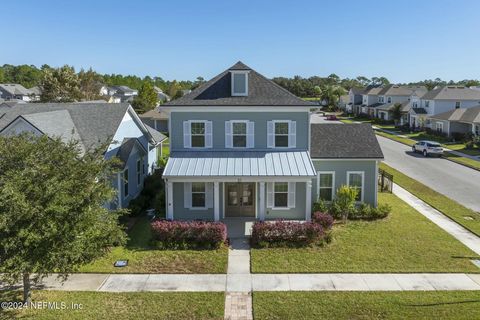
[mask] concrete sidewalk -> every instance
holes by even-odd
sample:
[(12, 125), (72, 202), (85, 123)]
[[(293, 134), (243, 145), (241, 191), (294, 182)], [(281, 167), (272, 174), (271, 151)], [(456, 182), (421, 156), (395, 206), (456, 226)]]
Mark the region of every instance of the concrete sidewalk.
[[(334, 273), (330, 274), (243, 274), (235, 282), (236, 288), (242, 289), (234, 292), (249, 293), (253, 291), (407, 291), (424, 290), (428, 291), (441, 290), (480, 290), (480, 274), (448, 273), (415, 273), (411, 274), (403, 273), (369, 274), (349, 273)], [(139, 274), (74, 274), (63, 284), (53, 276), (46, 278), (41, 286), (36, 288), (48, 290), (81, 291), (124, 292), (221, 292), (227, 291), (228, 276), (224, 274), (153, 274), (149, 275)]]
[(480, 238), (451, 219), (429, 205), (406, 190), (394, 183), (393, 188), (393, 193), (431, 221), (476, 253), (480, 255)]

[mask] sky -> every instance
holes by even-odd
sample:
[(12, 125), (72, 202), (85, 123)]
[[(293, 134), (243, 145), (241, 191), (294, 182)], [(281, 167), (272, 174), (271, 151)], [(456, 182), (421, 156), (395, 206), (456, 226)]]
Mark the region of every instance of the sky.
[(334, 73), (342, 77), (383, 76), (396, 83), (438, 78), (445, 80), (480, 79), (480, 0), (412, 0), (380, 1), (304, 0), (290, 1), (276, 0), (236, 1), (228, 0), (136, 1), (111, 0), (72, 0), (52, 1), (19, 0), (15, 1), (2, 1), (0, 25), (3, 39), (0, 49), (0, 64), (72, 65), (77, 69), (91, 67), (99, 73), (108, 73), (159, 76), (165, 79), (192, 80), (199, 76), (209, 79), (240, 60), (267, 77), (299, 75), (303, 77), (328, 75)]

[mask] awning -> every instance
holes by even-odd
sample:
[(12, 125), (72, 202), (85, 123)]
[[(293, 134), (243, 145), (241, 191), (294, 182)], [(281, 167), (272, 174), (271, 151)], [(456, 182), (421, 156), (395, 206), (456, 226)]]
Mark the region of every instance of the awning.
[(175, 152), (171, 154), (168, 161), (163, 174), (164, 177), (262, 177), (314, 177), (316, 173), (310, 157), (307, 151), (264, 152), (254, 151), (210, 152), (195, 151), (190, 152)]

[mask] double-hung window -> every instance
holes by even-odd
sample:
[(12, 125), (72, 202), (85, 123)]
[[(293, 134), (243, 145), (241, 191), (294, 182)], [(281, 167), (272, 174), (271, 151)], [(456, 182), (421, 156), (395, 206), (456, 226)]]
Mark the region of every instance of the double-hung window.
[(334, 172), (326, 171), (319, 171), (318, 174), (318, 198), (319, 200), (328, 201), (332, 201), (334, 196), (334, 188), (335, 174)]
[(348, 172), (347, 173), (347, 185), (357, 190), (357, 195), (355, 200), (358, 202), (363, 202), (364, 196), (364, 172), (362, 171), (350, 171)]
[(288, 142), (289, 132), (289, 123), (288, 121), (286, 122), (276, 122), (274, 123), (275, 127), (274, 126), (275, 132), (275, 147), (287, 147), (289, 146)]
[(425, 100), (425, 107), (428, 108), (430, 103), (431, 102), (427, 100), (426, 102)]
[(243, 148), (247, 147), (247, 122), (232, 122), (232, 146), (235, 148)]
[(282, 208), (283, 207), (288, 207), (288, 183), (286, 182), (277, 182), (279, 183), (274, 183), (274, 207)]
[(196, 122), (192, 121), (190, 131), (191, 129), (191, 147), (205, 148), (205, 122)]
[(474, 129), (475, 135), (479, 136), (480, 134), (480, 125), (475, 125), (475, 131)]
[(443, 131), (443, 123), (441, 122), (436, 122), (436, 132), (442, 133)]
[(225, 122), (225, 148), (254, 148), (254, 122), (247, 120), (231, 120)]
[(272, 121), (268, 121), (267, 126), (267, 148), (296, 148), (296, 121), (288, 120), (274, 120)]
[(191, 204), (192, 208), (205, 208), (206, 206), (206, 184), (202, 182), (195, 182), (191, 184)]
[(387, 103), (391, 103), (392, 102), (392, 98), (391, 97), (387, 97)]
[(461, 102), (460, 101), (456, 101), (455, 104), (455, 109), (459, 109), (461, 106)]
[(124, 197), (127, 197), (129, 194), (129, 178), (128, 180), (129, 174), (129, 170), (127, 169), (125, 169), (123, 173), (124, 192)]

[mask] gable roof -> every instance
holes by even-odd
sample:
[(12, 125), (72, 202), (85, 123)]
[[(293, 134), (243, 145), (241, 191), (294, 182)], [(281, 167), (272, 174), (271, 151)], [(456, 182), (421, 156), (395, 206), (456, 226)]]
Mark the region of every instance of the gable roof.
[(98, 147), (112, 139), (129, 106), (128, 103), (115, 104), (105, 103), (33, 103), (31, 104), (20, 104), (10, 108), (0, 119), (0, 131), (2, 130), (18, 117), (21, 116), (29, 121), (33, 121), (43, 128), (38, 128), (47, 134), (59, 131), (76, 131), (79, 137), (80, 143), (85, 150)]
[(475, 107), (467, 108), (460, 108), (452, 110), (442, 113), (431, 116), (430, 118), (434, 119), (451, 121), (466, 122), (471, 123), (475, 122), (476, 123), (480, 123), (480, 105)]
[(23, 86), (19, 84), (10, 84), (6, 83), (8, 84), (0, 84), (0, 88), (1, 88), (7, 92), (12, 95), (20, 95), (27, 96), (32, 94), (33, 92)]
[(167, 138), (165, 135), (155, 129), (151, 127), (146, 124), (144, 124), (144, 125), (153, 139), (157, 144), (163, 141)]
[(480, 103), (480, 91), (478, 90), (471, 89), (467, 87), (463, 86), (452, 86), (448, 85), (446, 86), (441, 86), (430, 91), (421, 97), (421, 99), (428, 100), (432, 100), (436, 99), (441, 100), (479, 100)]
[(125, 138), (122, 142), (121, 146), (119, 147), (117, 151), (116, 156), (121, 162), (124, 166), (127, 164), (128, 160), (133, 149), (135, 145), (137, 145), (139, 150), (142, 150), (145, 155), (147, 152), (137, 138)]
[[(395, 107), (396, 104), (398, 104), (398, 103), (388, 103), (390, 104), (383, 104), (379, 106), (376, 107), (377, 110), (389, 111), (393, 111)], [(407, 111), (408, 111), (407, 108), (409, 106), (410, 102), (407, 100), (400, 103), (402, 112)]]
[(403, 86), (391, 84), (385, 87), (377, 94), (380, 95), (403, 96), (409, 96), (413, 94), (413, 93), (420, 94), (426, 93), (428, 91), (426, 87), (422, 86)]
[(378, 95), (379, 93), (383, 88), (381, 87), (370, 87), (372, 88), (367, 88), (364, 92), (363, 94), (366, 95)]
[(350, 89), (354, 95), (360, 95), (364, 93), (366, 89), (364, 88), (357, 87), (353, 87)]
[[(200, 86), (191, 92), (178, 99), (166, 103), (162, 106), (312, 106), (315, 104), (302, 100), (280, 86), (239, 61), (234, 65)], [(248, 71), (248, 96), (231, 96), (231, 76), (230, 72), (235, 70)]]
[(374, 132), (370, 124), (365, 123), (359, 124), (311, 124), (311, 144), (310, 155), (314, 159), (383, 159), (383, 154)]

